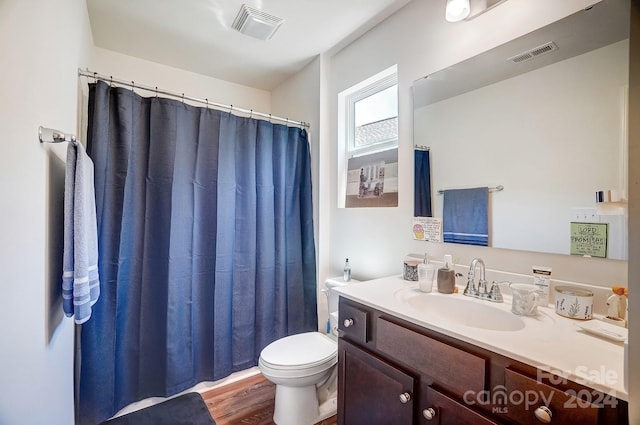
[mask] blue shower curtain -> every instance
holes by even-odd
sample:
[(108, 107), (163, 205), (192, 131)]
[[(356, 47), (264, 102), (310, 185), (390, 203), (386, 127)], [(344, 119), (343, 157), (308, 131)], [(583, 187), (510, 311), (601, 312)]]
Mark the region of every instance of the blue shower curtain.
[(429, 150), (415, 149), (414, 152), (414, 217), (432, 217), (431, 187), (430, 156)]
[(87, 151), (95, 163), (96, 200), (99, 240), (99, 271), (102, 278), (101, 299), (95, 304), (93, 316), (81, 329), (77, 400), (79, 424), (96, 424), (130, 403), (152, 396), (170, 396), (203, 381), (215, 380), (255, 365), (263, 346), (285, 335), (317, 329), (315, 259), (312, 216), (309, 145), (306, 131), (156, 97), (144, 98), (124, 88), (114, 88), (100, 81), (90, 86)]

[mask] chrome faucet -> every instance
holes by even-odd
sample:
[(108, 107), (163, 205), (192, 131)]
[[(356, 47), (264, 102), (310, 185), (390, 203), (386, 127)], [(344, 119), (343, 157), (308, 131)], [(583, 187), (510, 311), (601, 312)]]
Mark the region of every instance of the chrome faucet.
[[(482, 259), (478, 258), (474, 258), (470, 265), (467, 277), (468, 279), (467, 284), (463, 292), (463, 295), (495, 302), (503, 302), (503, 298), (498, 285), (494, 280), (489, 290), (487, 290), (487, 283), (485, 279), (485, 265)], [(475, 282), (475, 272), (477, 267), (479, 267), (480, 273), (477, 288)]]

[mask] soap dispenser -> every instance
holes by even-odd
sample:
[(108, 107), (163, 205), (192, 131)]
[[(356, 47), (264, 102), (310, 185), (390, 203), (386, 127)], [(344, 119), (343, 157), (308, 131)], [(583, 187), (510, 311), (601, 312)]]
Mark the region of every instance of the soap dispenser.
[(418, 264), (418, 280), (419, 284), (418, 287), (421, 291), (426, 292), (431, 292), (432, 290), (433, 282), (435, 274), (435, 265), (428, 263), (428, 256), (425, 252), (423, 263)]
[(444, 263), (445, 263), (443, 268), (438, 269), (437, 280), (437, 286), (438, 292), (442, 293), (449, 294), (453, 293), (455, 289), (455, 272), (453, 268), (453, 263), (451, 255), (444, 255)]
[(343, 279), (345, 282), (349, 282), (351, 278), (351, 269), (348, 258), (346, 258), (343, 270)]

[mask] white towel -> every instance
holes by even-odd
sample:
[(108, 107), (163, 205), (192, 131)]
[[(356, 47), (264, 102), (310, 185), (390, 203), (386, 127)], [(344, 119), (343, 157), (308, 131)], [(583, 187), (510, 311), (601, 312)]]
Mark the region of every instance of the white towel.
[(79, 142), (70, 142), (67, 151), (65, 182), (64, 211), (64, 242), (63, 265), (63, 310), (68, 317), (75, 316), (75, 323), (81, 324), (87, 321), (91, 315), (91, 308), (98, 298), (100, 292), (97, 262), (98, 255), (96, 213), (94, 189), (94, 168), (93, 163)]

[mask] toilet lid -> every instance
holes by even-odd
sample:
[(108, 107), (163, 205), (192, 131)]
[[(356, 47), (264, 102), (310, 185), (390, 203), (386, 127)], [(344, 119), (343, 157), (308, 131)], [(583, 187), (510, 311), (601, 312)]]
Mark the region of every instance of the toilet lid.
[(306, 368), (321, 364), (334, 360), (337, 355), (337, 342), (318, 332), (309, 332), (288, 336), (273, 342), (263, 349), (260, 356), (262, 361), (272, 368), (285, 368), (289, 369), (298, 368)]

